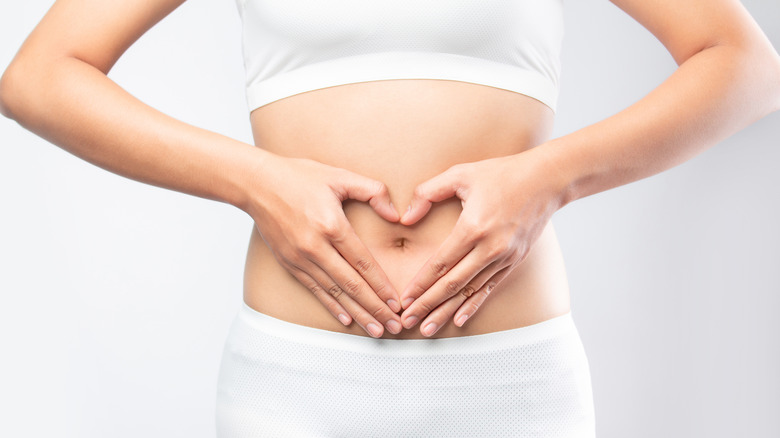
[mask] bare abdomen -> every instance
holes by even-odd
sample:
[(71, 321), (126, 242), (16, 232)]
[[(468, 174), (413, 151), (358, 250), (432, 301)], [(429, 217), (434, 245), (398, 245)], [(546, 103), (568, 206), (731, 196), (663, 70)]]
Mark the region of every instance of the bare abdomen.
[[(552, 127), (552, 112), (537, 100), (508, 91), (480, 85), (440, 80), (392, 80), (352, 84), (313, 91), (286, 98), (255, 110), (251, 120), (256, 145), (282, 156), (308, 158), (339, 167), (382, 181), (387, 185), (393, 203), (401, 214), (406, 209), (416, 185), (440, 173), (454, 164), (519, 153), (546, 140)], [(569, 298), (564, 266), (551, 222), (532, 248), (526, 260), (498, 285), (481, 309), (461, 329), (449, 322), (432, 337), (448, 337), (478, 334), (530, 325), (562, 314), (569, 310)], [(434, 205), (425, 217), (411, 227), (388, 222), (378, 216), (368, 204), (351, 200), (344, 203), (345, 214), (358, 235), (373, 255), (397, 290), (402, 291), (428, 259), (433, 256), (454, 226), (462, 209), (459, 199), (453, 198)], [(298, 324), (329, 330), (368, 336), (355, 322), (348, 328), (336, 320), (316, 298), (277, 262), (257, 231), (253, 228), (245, 267), (244, 299), (249, 306), (265, 314)], [(423, 338), (418, 325), (395, 336), (385, 330), (384, 338)]]

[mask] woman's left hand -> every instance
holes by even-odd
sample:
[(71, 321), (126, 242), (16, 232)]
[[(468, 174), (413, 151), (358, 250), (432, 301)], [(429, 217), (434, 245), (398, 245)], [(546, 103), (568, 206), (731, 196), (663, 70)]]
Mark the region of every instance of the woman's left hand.
[(451, 233), (434, 256), (430, 258), (400, 295), (404, 311), (401, 317), (404, 328), (411, 328), (422, 319), (421, 332), (424, 336), (431, 336), (454, 315), (454, 323), (460, 327), (475, 313), (498, 283), (504, 279), (526, 256), (554, 213), (563, 206), (565, 182), (541, 145), (518, 154), (455, 165), (416, 187), (409, 208), (401, 220), (402, 225), (410, 225), (421, 219), (429, 210), (433, 202), (439, 202), (455, 196), (461, 199), (463, 209)]

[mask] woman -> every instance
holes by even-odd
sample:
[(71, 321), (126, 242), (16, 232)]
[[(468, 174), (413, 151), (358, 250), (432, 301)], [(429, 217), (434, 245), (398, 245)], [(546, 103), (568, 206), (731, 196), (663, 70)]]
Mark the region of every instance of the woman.
[[(560, 2), (445, 3), (422, 11), (411, 2), (393, 3), (393, 7), (349, 2), (333, 5), (241, 1), (250, 111), (256, 148), (173, 120), (147, 107), (108, 81), (105, 74), (129, 45), (181, 1), (98, 8), (89, 1), (57, 1), (21, 49), (0, 83), (0, 109), (24, 126), (86, 160), (133, 179), (229, 203), (247, 212), (255, 221), (245, 269), (244, 303), (225, 349), (218, 402), (218, 425), (223, 436), (335, 435), (522, 436), (591, 436), (593, 419), (587, 363), (571, 319), (563, 266), (549, 217), (574, 200), (651, 175), (674, 166), (780, 106), (778, 56), (738, 2), (653, 3), (635, 1), (614, 2), (661, 39), (681, 68), (642, 101), (613, 117), (566, 136), (549, 141), (557, 89), (557, 50), (561, 35)], [(51, 116), (58, 109), (68, 109), (68, 119)], [(94, 105), (77, 105), (86, 94)], [(36, 80), (53, 71), (53, 81)]]

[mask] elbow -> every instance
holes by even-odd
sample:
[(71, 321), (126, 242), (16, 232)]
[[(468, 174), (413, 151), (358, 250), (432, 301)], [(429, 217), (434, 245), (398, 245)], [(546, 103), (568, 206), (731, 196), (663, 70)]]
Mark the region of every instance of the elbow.
[(719, 50), (723, 50), (724, 61), (734, 68), (735, 77), (741, 78), (745, 88), (741, 89), (753, 96), (753, 104), (760, 113), (759, 118), (776, 111), (780, 111), (780, 57), (768, 39), (764, 38), (747, 40), (743, 39), (735, 39), (730, 42), (714, 44), (710, 47)]
[(52, 69), (53, 65), (47, 65), (45, 69), (40, 65), (32, 65), (28, 62), (14, 60), (6, 69), (0, 77), (0, 113), (7, 118), (12, 119), (23, 125), (24, 118), (29, 116), (30, 110), (35, 106), (30, 104), (40, 97), (43, 92), (41, 73)]
[(15, 82), (13, 69), (10, 67), (5, 70), (2, 76), (0, 76), (0, 114), (7, 118), (12, 119), (13, 117), (13, 112), (12, 108), (14, 99), (13, 95), (15, 86), (14, 83)]
[(755, 105), (762, 110), (761, 117), (780, 110), (780, 56), (766, 40), (764, 44), (740, 48), (744, 56), (735, 58), (743, 66), (742, 70), (745, 74), (746, 83), (753, 88), (753, 94), (755, 98)]
[(737, 62), (742, 65), (742, 70), (745, 75), (745, 83), (752, 88), (752, 95), (756, 98), (754, 102), (757, 108), (761, 108), (760, 117), (763, 117), (780, 109), (780, 57), (774, 49), (770, 47), (770, 51), (763, 47), (743, 50), (745, 57), (737, 58)]
[(774, 86), (774, 99), (773, 104), (771, 112), (780, 111), (780, 57), (775, 53), (773, 57), (774, 63), (773, 62), (774, 68), (770, 77), (770, 81)]
[(767, 108), (767, 114), (780, 110), (780, 56), (768, 40), (764, 39), (761, 44), (756, 44), (752, 50), (746, 50), (746, 52), (753, 55), (746, 58), (743, 62), (755, 72), (754, 82), (759, 91), (758, 92), (762, 99), (766, 99)]
[(768, 57), (764, 57), (766, 64), (766, 68), (759, 70), (764, 73), (757, 79), (764, 86), (758, 86), (765, 95), (761, 96), (767, 99), (767, 114), (775, 112), (780, 110), (780, 57), (776, 53), (772, 53)]
[(0, 77), (0, 112), (4, 117), (18, 121), (20, 110), (19, 106), (25, 101), (24, 89), (29, 82), (29, 78), (26, 78), (27, 73), (23, 73), (18, 62), (13, 61), (6, 69)]

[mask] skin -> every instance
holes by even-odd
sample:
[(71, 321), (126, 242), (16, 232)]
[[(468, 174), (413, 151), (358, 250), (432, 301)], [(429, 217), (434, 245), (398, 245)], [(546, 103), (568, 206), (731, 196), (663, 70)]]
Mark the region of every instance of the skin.
[[(660, 39), (680, 67), (646, 97), (611, 117), (557, 139), (548, 139), (552, 116), (548, 108), (529, 97), (484, 86), (446, 81), (402, 80), (354, 84), (313, 91), (278, 101), (251, 113), (256, 147), (180, 122), (140, 102), (105, 76), (118, 58), (139, 37), (183, 1), (113, 2), (94, 0), (58, 0), (32, 32), (0, 80), (0, 111), (26, 128), (75, 155), (115, 173), (147, 183), (234, 205), (254, 218), (245, 273), (245, 302), (264, 313), (314, 327), (367, 336), (375, 324), (375, 336), (404, 338), (477, 334), (532, 324), (568, 312), (568, 292), (550, 216), (574, 200), (650, 176), (683, 162), (780, 107), (780, 58), (742, 5), (732, 0), (619, 0), (612, 1)], [(437, 325), (433, 333), (419, 331), (432, 322)], [(415, 99), (421, 92), (430, 93), (429, 99)], [(404, 324), (398, 334), (391, 321)]]
[[(259, 108), (250, 115), (256, 144), (265, 150), (287, 158), (316, 160), (301, 172), (273, 162), (260, 172), (272, 175), (268, 180), (283, 181), (259, 198), (268, 203), (263, 209), (270, 218), (259, 217), (250, 239), (244, 279), (244, 299), (250, 307), (280, 319), (322, 329), (365, 335), (367, 326), (357, 317), (358, 325), (344, 326), (334, 318), (340, 312), (351, 313), (352, 309), (326, 308), (316, 296), (331, 290), (333, 282), (319, 272), (314, 265), (327, 264), (325, 271), (335, 273), (340, 258), (333, 248), (344, 254), (343, 248), (350, 239), (363, 243), (373, 258), (372, 265), (382, 271), (396, 292), (402, 289), (426, 261), (436, 252), (458, 221), (463, 206), (457, 198), (437, 202), (415, 225), (404, 225), (380, 215), (367, 203), (350, 200), (343, 204), (343, 214), (328, 217), (320, 195), (308, 200), (312, 184), (306, 181), (316, 176), (320, 163), (346, 169), (383, 182), (394, 205), (409, 205), (415, 186), (458, 163), (482, 161), (524, 152), (527, 159), (536, 156), (532, 147), (548, 138), (552, 127), (552, 111), (534, 99), (504, 90), (460, 82), (435, 80), (396, 80), (353, 84), (299, 94)], [(437, 337), (463, 336), (520, 327), (568, 312), (569, 299), (563, 262), (552, 226), (548, 222), (545, 233), (521, 268), (513, 271), (476, 318), (463, 328), (448, 324), (436, 333)], [(525, 170), (505, 168), (504, 173), (524, 172), (523, 185), (541, 195), (550, 174), (546, 166), (527, 166)], [(283, 248), (286, 240), (310, 249), (310, 257), (327, 254), (322, 261), (310, 263), (273, 249)], [(318, 241), (298, 230), (309, 222), (331, 230), (333, 242)], [(385, 324), (384, 338), (420, 338), (425, 336), (416, 328), (394, 333), (390, 324)], [(310, 281), (299, 273), (307, 269), (321, 276)], [(386, 323), (380, 313), (376, 326)], [(344, 300), (352, 295), (335, 292)], [(381, 101), (383, 105), (368, 105), (364, 103)]]

